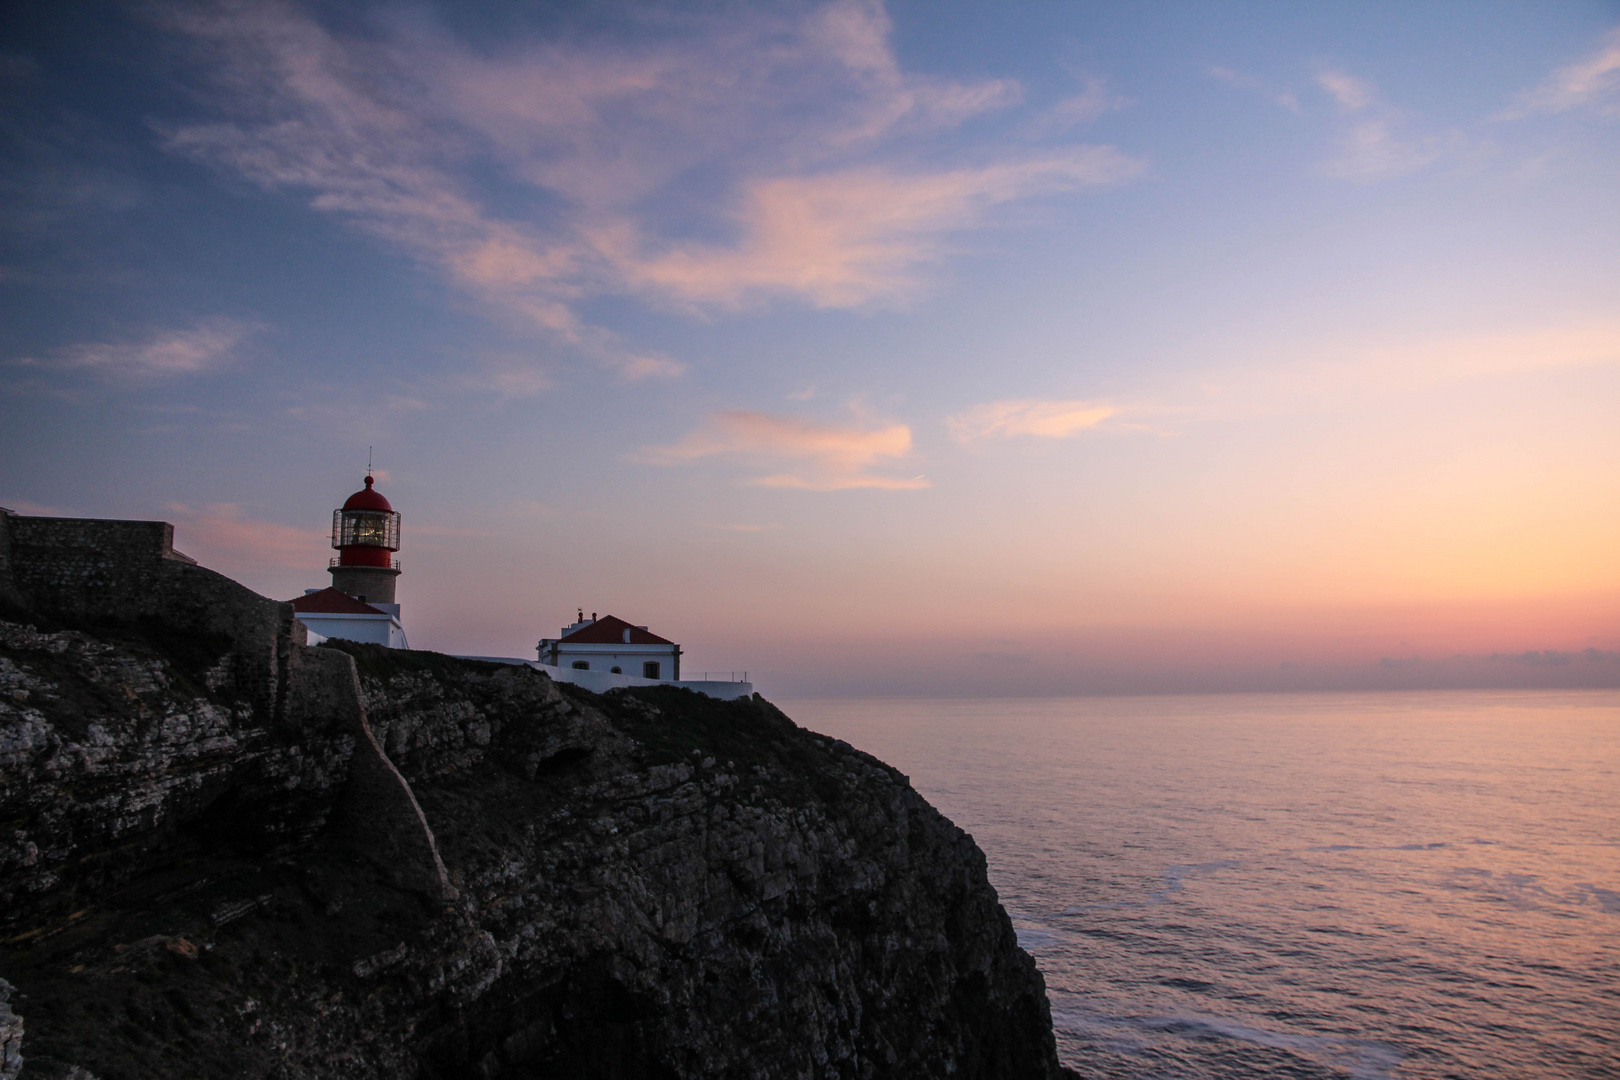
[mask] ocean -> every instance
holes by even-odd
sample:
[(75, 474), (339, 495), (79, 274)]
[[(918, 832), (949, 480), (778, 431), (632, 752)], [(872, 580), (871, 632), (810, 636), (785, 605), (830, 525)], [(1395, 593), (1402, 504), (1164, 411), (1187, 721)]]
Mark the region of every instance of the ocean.
[(1620, 1078), (1620, 693), (1584, 691), (1192, 696), (986, 700), (828, 699), (778, 702), (799, 724), (843, 739), (904, 771), (923, 795), (978, 840), (1003, 903), (1047, 980), (1061, 1059), (1090, 1078), (1331, 1078)]

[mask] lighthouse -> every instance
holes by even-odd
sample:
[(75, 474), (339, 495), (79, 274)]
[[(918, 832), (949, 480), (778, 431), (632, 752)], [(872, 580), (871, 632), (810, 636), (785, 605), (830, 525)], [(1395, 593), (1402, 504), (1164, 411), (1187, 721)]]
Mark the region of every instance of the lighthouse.
[(375, 490), (373, 477), (368, 472), (362, 489), (351, 495), (340, 509), (334, 511), (331, 544), (341, 554), (329, 564), (333, 587), (365, 603), (394, 604), (396, 580), (401, 571), (393, 554), (400, 549), (400, 516), (385, 497)]
[(408, 648), (400, 617), (400, 606), (396, 601), (396, 582), (401, 570), (395, 554), (400, 548), (400, 515), (376, 488), (368, 470), (363, 488), (350, 496), (340, 509), (333, 511), (331, 544), (340, 554), (329, 562), (332, 585), (324, 589), (311, 589), (291, 602), (296, 616), (313, 635)]

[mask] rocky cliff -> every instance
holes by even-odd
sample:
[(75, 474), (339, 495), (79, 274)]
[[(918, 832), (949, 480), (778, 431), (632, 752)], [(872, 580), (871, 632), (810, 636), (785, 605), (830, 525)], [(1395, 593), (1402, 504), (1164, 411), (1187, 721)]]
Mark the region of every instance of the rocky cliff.
[[(889, 767), (845, 745), (799, 728), (765, 701), (722, 702), (663, 687), (598, 696), (554, 684), (534, 670), (368, 646), (308, 648), (280, 606), (168, 553), (167, 536), (144, 539), (150, 581), (116, 606), (77, 586), (88, 562), (17, 542), (30, 519), (12, 518), (0, 576), (0, 712), (0, 1077), (36, 1078), (281, 1077), (1059, 1077), (1043, 983), (987, 883), (983, 854)], [(199, 592), (230, 603), (244, 624), (197, 614)]]

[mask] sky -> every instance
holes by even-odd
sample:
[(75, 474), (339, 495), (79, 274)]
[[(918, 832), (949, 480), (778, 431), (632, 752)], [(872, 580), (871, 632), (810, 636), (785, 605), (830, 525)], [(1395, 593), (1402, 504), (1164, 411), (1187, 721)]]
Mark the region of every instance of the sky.
[(19, 512), (171, 520), (178, 549), (278, 600), (327, 584), (330, 516), (374, 464), (378, 487), (404, 516), (398, 598), (415, 648), (524, 657), (581, 609), (644, 624), (684, 645), (686, 672), (745, 670), (767, 695), (1000, 694), (1620, 685), (1620, 3), (967, 2), (298, 4), (152, 2), (0, 8), (0, 504)]

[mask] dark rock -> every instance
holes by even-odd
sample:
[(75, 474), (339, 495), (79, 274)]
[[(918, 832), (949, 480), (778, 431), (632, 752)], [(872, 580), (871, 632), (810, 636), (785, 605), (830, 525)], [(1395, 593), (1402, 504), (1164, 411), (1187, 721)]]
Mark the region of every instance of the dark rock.
[[(592, 696), (527, 669), (368, 646), (303, 647), (270, 604), (256, 628), (209, 623), (210, 644), (199, 650), (172, 613), (125, 609), (100, 626), (93, 603), (45, 608), (26, 588), (13, 591), (34, 606), (0, 625), (0, 971), (17, 990), (0, 1007), (0, 1047), (27, 1051), (26, 1077), (713, 1077), (1059, 1077), (1044, 986), (987, 881), (982, 853), (889, 767), (843, 744), (801, 729), (762, 699), (726, 703), (668, 687)], [(255, 678), (235, 677), (245, 651)]]

